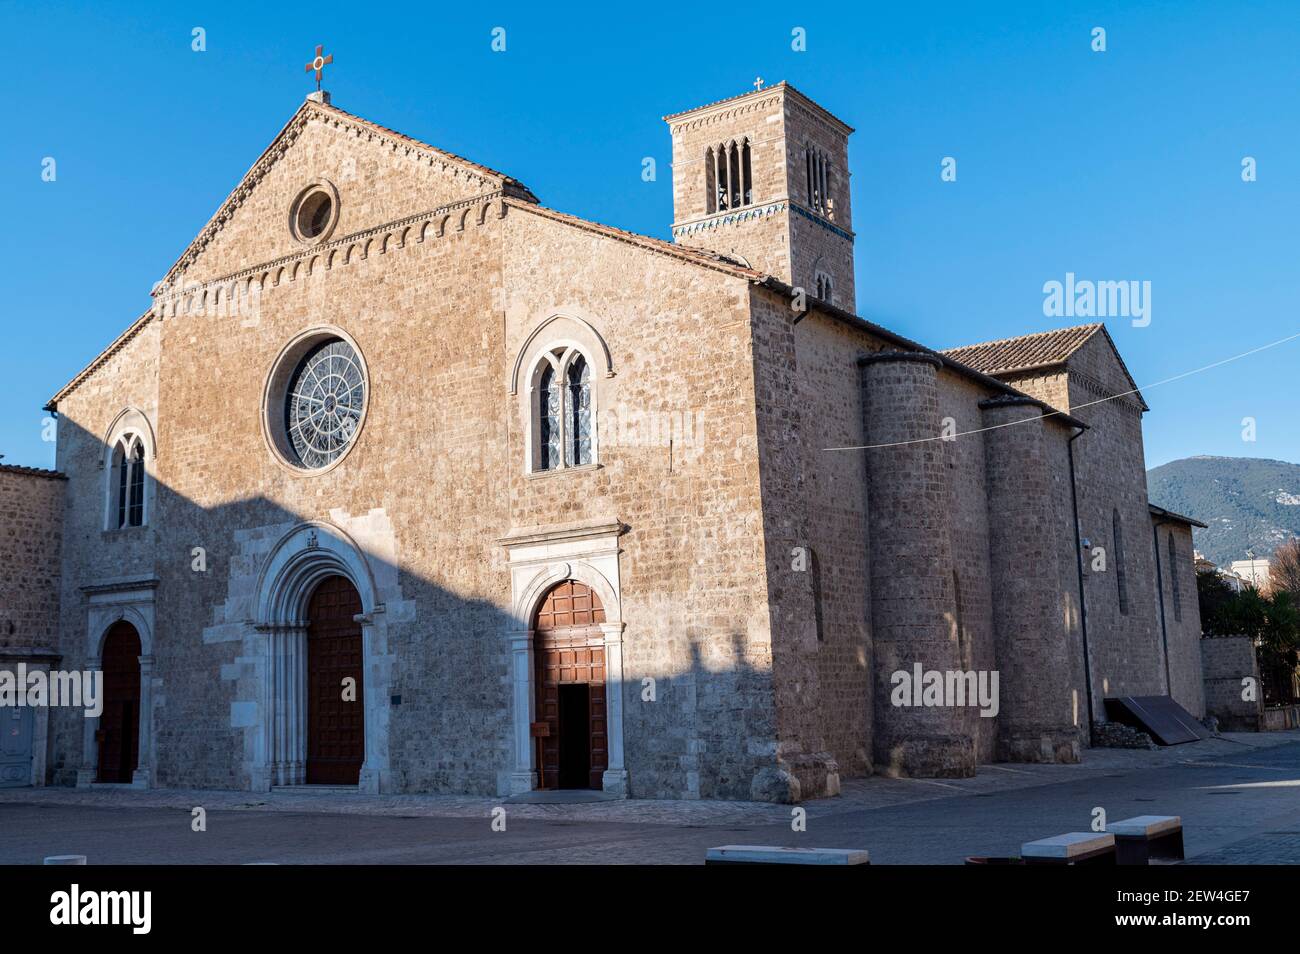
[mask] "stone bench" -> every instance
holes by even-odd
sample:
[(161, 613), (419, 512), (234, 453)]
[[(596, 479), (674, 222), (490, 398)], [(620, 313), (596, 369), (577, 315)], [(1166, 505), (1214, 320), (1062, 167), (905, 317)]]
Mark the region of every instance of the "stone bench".
[(1147, 865), (1151, 859), (1166, 861), (1180, 861), (1184, 859), (1183, 833), (1180, 816), (1165, 816), (1143, 815), (1108, 824), (1107, 829), (1115, 837), (1116, 853), (1116, 863), (1122, 865)]
[(1075, 865), (1091, 864), (1114, 865), (1116, 861), (1115, 836), (1110, 832), (1073, 832), (1022, 844), (1021, 855), (1025, 864)]
[(770, 864), (803, 865), (870, 865), (869, 854), (866, 849), (840, 849), (730, 845), (707, 849), (705, 865), (766, 865)]

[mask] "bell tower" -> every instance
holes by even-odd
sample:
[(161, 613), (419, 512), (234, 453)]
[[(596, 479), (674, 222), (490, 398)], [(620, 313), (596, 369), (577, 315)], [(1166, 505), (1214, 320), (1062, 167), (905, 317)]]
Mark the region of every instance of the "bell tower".
[(764, 89), (759, 80), (751, 92), (666, 117), (673, 138), (674, 242), (726, 254), (848, 311), (856, 311), (847, 141), (853, 129), (785, 82)]

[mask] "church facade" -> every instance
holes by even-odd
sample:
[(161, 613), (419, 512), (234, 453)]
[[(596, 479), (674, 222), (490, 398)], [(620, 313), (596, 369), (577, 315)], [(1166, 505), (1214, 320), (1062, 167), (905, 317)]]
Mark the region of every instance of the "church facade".
[[(1168, 693), (1203, 715), (1192, 553), (1187, 518), (1148, 511), (1142, 452), (1142, 401), (1108, 335), (1096, 326), (940, 354), (855, 315), (847, 125), (785, 83), (667, 117), (673, 144), (673, 243), (633, 234), (545, 208), (521, 181), (374, 124), (310, 95), (155, 289), (153, 305), (54, 397), (62, 494), (57, 666), (104, 671), (110, 699), (100, 719), (51, 710), (44, 779), (53, 783), (236, 788), (331, 784), (373, 792), (521, 793), (540, 788), (591, 788), (637, 797), (800, 799), (837, 793), (842, 775), (967, 775), (988, 760), (1076, 761), (1109, 695)], [(898, 675), (916, 672), (998, 674), (996, 715), (964, 704), (899, 705)]]

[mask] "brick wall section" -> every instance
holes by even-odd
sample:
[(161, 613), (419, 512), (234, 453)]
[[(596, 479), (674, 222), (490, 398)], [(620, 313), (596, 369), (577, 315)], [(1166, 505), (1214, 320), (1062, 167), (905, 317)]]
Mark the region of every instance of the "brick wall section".
[[(756, 414), (781, 410), (771, 380), (755, 383), (755, 348), (764, 347), (761, 327), (751, 328), (747, 282), (512, 207), (506, 221), (504, 300), (508, 355), (512, 361), (527, 334), (556, 312), (588, 317), (611, 348), (616, 374), (596, 382), (603, 436), (596, 470), (529, 477), (524, 472), (525, 387), (513, 404), (498, 390), (491, 399), (512, 407), (504, 435), (510, 496), (500, 504), (516, 528), (603, 517), (619, 519), (630, 528), (620, 539), (624, 620), (625, 743), (633, 795), (727, 798), (779, 797), (785, 769), (777, 768), (778, 738), (767, 568), (780, 561), (764, 537)], [(691, 416), (695, 431), (669, 446), (632, 417), (642, 412)], [(640, 687), (646, 676), (657, 680), (657, 702), (643, 702)], [(583, 331), (568, 323), (551, 334), (576, 338)]]
[[(1135, 394), (1104, 400), (1128, 391), (1133, 387), (1103, 335), (1095, 335), (1070, 357), (1065, 368), (1047, 373), (1007, 377), (1013, 385), (1090, 425), (1074, 443), (1079, 515), (1079, 537), (1106, 551), (1106, 571), (1094, 571), (1091, 548), (1084, 560), (1090, 658), (1092, 663), (1093, 719), (1105, 721), (1104, 700), (1108, 696), (1166, 694), (1165, 663), (1156, 596), (1156, 570), (1150, 531), (1142, 432), (1142, 409)], [(1121, 611), (1112, 513), (1120, 514), (1128, 612)]]
[[(998, 668), (992, 613), (995, 599), (991, 580), (990, 542), (990, 509), (987, 496), (986, 449), (983, 437), (978, 431), (983, 414), (979, 406), (989, 393), (970, 380), (951, 373), (941, 373), (937, 379), (941, 422), (950, 421), (955, 438), (934, 445), (943, 453), (951, 484), (950, 523), (953, 547), (954, 579), (954, 601), (962, 670), (991, 671)], [(979, 761), (995, 761), (998, 718), (978, 718), (974, 720)]]
[(1072, 724), (1069, 688), (1069, 649), (1060, 602), (1059, 536), (1070, 529), (1057, 512), (1047, 428), (1056, 426), (1041, 421), (1042, 406), (1028, 398), (994, 398), (982, 403), (990, 528), (989, 553), (994, 599), (994, 620), (1003, 704), (999, 716), (999, 757), (1012, 761), (1072, 762), (1078, 760), (1078, 736)]
[[(817, 580), (821, 593), (822, 633), (817, 652), (820, 732), (842, 775), (857, 776), (871, 774), (872, 694), (867, 508), (864, 453), (859, 450), (827, 450), (863, 445), (863, 409), (857, 357), (865, 342), (862, 334), (813, 311), (793, 329), (797, 366), (796, 411), (799, 441), (791, 440), (791, 431), (776, 431), (770, 444), (801, 449), (798, 472), (802, 480), (778, 512), (800, 514), (808, 535), (798, 545), (808, 546), (817, 558)], [(814, 582), (807, 573), (794, 573), (788, 551), (780, 572), (772, 571), (774, 580), (787, 580), (792, 587), (809, 586)]]
[(324, 177), (339, 189), (338, 220), (329, 238), (335, 239), (499, 188), (500, 179), (453, 161), (431, 160), (425, 152), (391, 140), (329, 107), (306, 104), (278, 145), (286, 151), (268, 169), (190, 266), (184, 269), (176, 284), (210, 281), (303, 250), (288, 228), (289, 212), (294, 199), (311, 181)]
[(62, 525), (67, 480), (58, 472), (0, 465), (0, 657), (10, 650), (56, 649), (58, 644), (58, 602)]
[[(783, 503), (763, 510), (768, 604), (772, 630), (773, 686), (776, 704), (779, 770), (793, 776), (803, 797), (839, 792), (839, 766), (828, 750), (824, 735), (826, 698), (820, 683), (823, 674), (836, 681), (838, 673), (827, 672), (822, 655), (828, 635), (824, 586), (835, 587), (835, 574), (840, 565), (819, 528), (829, 514), (819, 512), (812, 497), (818, 490), (810, 485), (807, 444), (798, 437), (818, 432), (814, 410), (825, 397), (809, 394), (811, 408), (790, 396), (804, 394), (807, 386), (797, 354), (796, 342), (804, 337), (801, 327), (794, 327), (789, 303), (772, 293), (754, 293), (751, 316), (754, 338), (754, 390), (762, 498)], [(861, 604), (850, 601), (832, 612), (830, 644), (842, 648), (852, 638), (842, 625), (839, 613)], [(817, 631), (817, 587), (821, 586), (823, 622), (820, 640)]]
[(892, 673), (911, 670), (919, 662), (924, 670), (958, 670), (963, 668), (956, 624), (951, 527), (952, 483), (941, 442), (903, 443), (938, 436), (942, 424), (936, 384), (938, 359), (922, 354), (882, 351), (863, 358), (862, 379), (867, 442), (874, 445), (896, 444), (866, 451), (871, 548), (870, 559), (874, 661), (874, 763), (884, 771), (909, 775), (963, 776), (975, 773), (975, 708), (892, 706)]
[[(1260, 731), (1263, 714), (1262, 690), (1259, 686), (1259, 673), (1253, 639), (1243, 636), (1226, 637), (1205, 637), (1199, 641), (1204, 677), (1205, 714), (1217, 717), (1221, 731)], [(1255, 701), (1242, 700), (1243, 680), (1248, 678), (1256, 679), (1257, 692)]]
[[(157, 427), (160, 322), (152, 320), (79, 386), (60, 401), (56, 467), (68, 477), (64, 512), (60, 588), (60, 667), (70, 670), (85, 669), (98, 652), (104, 633), (87, 632), (87, 597), (82, 588), (88, 585), (153, 576), (160, 548), (155, 520), (142, 527), (105, 530), (110, 470), (105, 442), (115, 420), (126, 408), (135, 408)], [(54, 784), (71, 784), (82, 761), (82, 734), (85, 721), (81, 713), (64, 708), (51, 711), (51, 777)], [(158, 499), (153, 482), (145, 487), (155, 508)], [(159, 461), (146, 459), (146, 471), (156, 475)]]
[[(1155, 530), (1153, 546), (1157, 548), (1163, 594), (1165, 632), (1172, 697), (1198, 718), (1206, 715), (1205, 688), (1202, 671), (1201, 627), (1197, 594), (1191, 527), (1182, 523), (1159, 523), (1153, 515)], [(1169, 545), (1171, 536), (1174, 542), (1172, 559)]]

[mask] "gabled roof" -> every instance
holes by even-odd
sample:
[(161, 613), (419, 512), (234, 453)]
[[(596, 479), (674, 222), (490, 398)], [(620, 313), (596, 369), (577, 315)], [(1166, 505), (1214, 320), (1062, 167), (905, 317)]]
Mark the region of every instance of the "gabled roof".
[(535, 202), (535, 198), (526, 186), (509, 176), (352, 114), (328, 103), (309, 98), (303, 103), (250, 168), (207, 223), (168, 270), (163, 281), (170, 284), (178, 273), (190, 265), (251, 193), (258, 182), (283, 155), (313, 114), (343, 123), (428, 155), (430, 159), (457, 166), (483, 179), (491, 190), (501, 190)]
[(1157, 518), (1162, 522), (1174, 522), (1207, 529), (1207, 525), (1195, 519), (1165, 509), (1153, 504), (1149, 504), (1149, 510), (1153, 518)]
[(1101, 323), (1090, 324), (974, 344), (946, 350), (945, 354), (981, 372), (992, 375), (1041, 369), (1062, 364), (1097, 332), (1105, 329)]
[(54, 412), (58, 411), (58, 402), (79, 385), (127, 344), (154, 318), (154, 311), (151, 309), (140, 316), (121, 334), (93, 359), (65, 385), (56, 392), (44, 406), (44, 410)]
[(1122, 372), (1131, 387), (1132, 395), (1145, 410), (1149, 409), (1112, 338), (1102, 323), (1093, 323), (947, 349), (943, 354), (987, 375), (998, 377), (1009, 377), (1036, 371), (1045, 371), (1065, 365), (1072, 356), (1098, 333), (1102, 335), (1114, 354)]
[(833, 124), (841, 127), (846, 135), (852, 134), (855, 130), (828, 110), (786, 81), (781, 81), (776, 84), (759, 89), (749, 90), (743, 93), (667, 115), (661, 118), (666, 122), (671, 123), (688, 115), (751, 97), (759, 97), (779, 91), (788, 91), (798, 96), (805, 106), (809, 106), (817, 113), (831, 120)]

